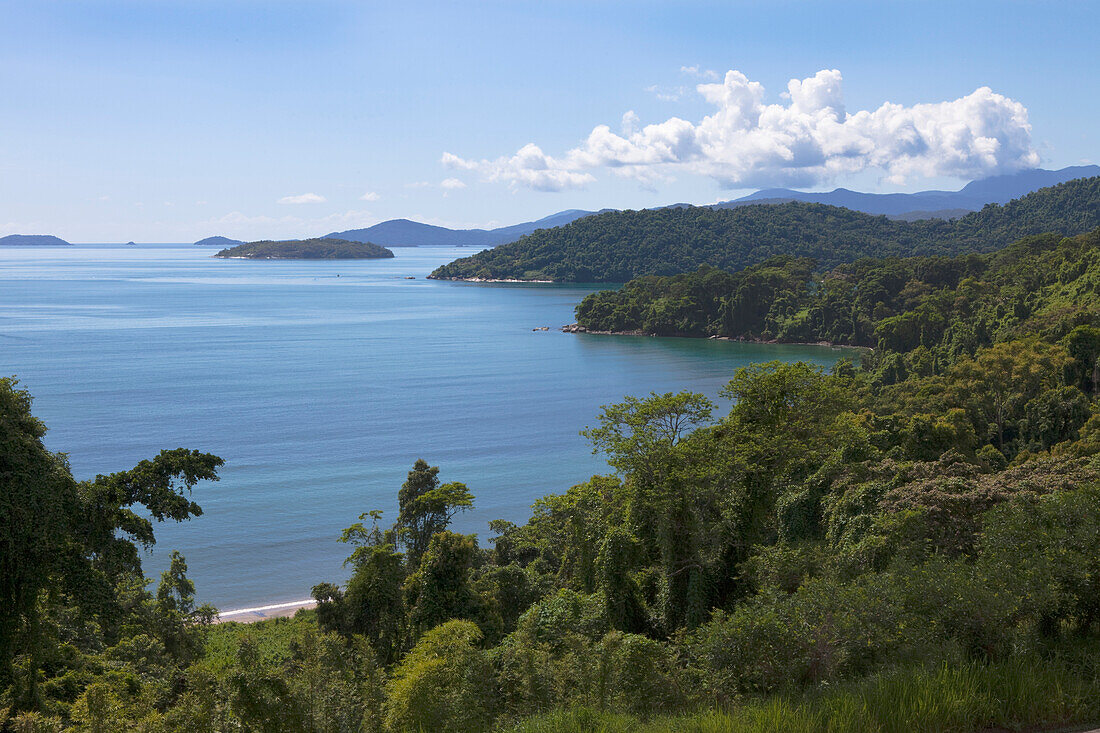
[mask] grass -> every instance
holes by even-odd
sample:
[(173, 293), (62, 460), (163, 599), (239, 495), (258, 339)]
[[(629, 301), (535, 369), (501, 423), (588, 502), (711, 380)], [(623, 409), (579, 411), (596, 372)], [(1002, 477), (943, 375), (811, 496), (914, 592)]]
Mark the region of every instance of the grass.
[(273, 618), (250, 623), (230, 622), (211, 625), (203, 631), (204, 660), (212, 669), (228, 669), (234, 664), (242, 638), (249, 638), (258, 649), (261, 660), (279, 662), (291, 657), (291, 644), (306, 627), (316, 629), (315, 612), (311, 609), (305, 609), (290, 617)]
[(512, 730), (516, 733), (868, 733), (970, 732), (991, 729), (1024, 730), (1041, 726), (1069, 726), (1100, 721), (1100, 680), (1082, 678), (1066, 665), (1028, 656), (994, 664), (978, 664), (904, 669), (818, 690), (802, 696), (776, 696), (750, 701), (731, 711), (708, 711), (644, 721), (628, 716), (580, 709), (554, 712), (525, 721)]

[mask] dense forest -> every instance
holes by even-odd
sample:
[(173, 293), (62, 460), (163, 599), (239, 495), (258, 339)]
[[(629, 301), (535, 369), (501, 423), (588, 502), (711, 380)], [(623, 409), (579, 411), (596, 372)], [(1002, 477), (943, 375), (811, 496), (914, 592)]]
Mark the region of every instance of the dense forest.
[(1070, 236), (1100, 227), (1100, 179), (1079, 179), (1035, 192), (1002, 206), (994, 204), (956, 220), (897, 221), (827, 205), (802, 203), (766, 204), (726, 209), (692, 207), (610, 212), (586, 217), (564, 226), (535, 232), (511, 243), (439, 267), (430, 277), (438, 279), (506, 279), (620, 283), (645, 275), (672, 275), (696, 270), (701, 264), (734, 271), (778, 255), (812, 258), (824, 270), (865, 257), (901, 257), (919, 255), (946, 255), (992, 251), (1025, 236), (1056, 230)]
[(315, 238), (313, 239), (277, 241), (260, 241), (242, 244), (221, 250), (213, 256), (221, 258), (273, 259), (363, 259), (394, 258), (393, 252), (386, 248), (369, 242), (363, 243), (331, 238)]
[(1100, 278), (1096, 263), (1098, 231), (1067, 238), (1052, 233), (1026, 238), (994, 253), (943, 257), (864, 259), (819, 274), (813, 259), (779, 256), (732, 274), (705, 265), (692, 274), (634, 279), (618, 290), (601, 291), (587, 296), (577, 307), (578, 326), (589, 331), (632, 332), (657, 335), (714, 336), (738, 339), (789, 342), (820, 342), (877, 348), (879, 356), (912, 352), (914, 360), (928, 359), (925, 370), (1020, 331), (1040, 331), (1057, 323), (1067, 310), (1079, 308), (1090, 317), (1100, 310), (1100, 298), (1088, 299), (1098, 293)]
[(992, 254), (861, 261), (815, 276), (813, 262), (790, 256), (735, 275), (713, 270), (639, 284), (586, 302), (644, 320), (655, 299), (668, 298), (674, 330), (873, 343), (828, 371), (803, 363), (762, 363), (731, 373), (722, 410), (704, 395), (684, 392), (631, 397), (607, 406), (583, 433), (608, 462), (608, 473), (537, 501), (526, 524), (494, 521), (487, 541), (451, 530), (452, 519), (475, 503), (476, 476), (463, 483), (418, 460), (397, 492), (399, 512), (389, 520), (368, 505), (348, 513), (348, 582), (317, 582), (317, 609), (253, 625), (211, 623), (214, 609), (195, 606), (196, 593), (179, 554), (154, 587), (141, 575), (140, 548), (153, 544), (155, 521), (199, 516), (188, 489), (216, 476), (220, 458), (178, 448), (119, 473), (78, 482), (61, 454), (48, 452), (28, 394), (8, 379), (0, 387), (0, 728), (19, 731), (659, 731), (962, 731), (1100, 722), (1100, 230), (1072, 237), (1033, 236)]

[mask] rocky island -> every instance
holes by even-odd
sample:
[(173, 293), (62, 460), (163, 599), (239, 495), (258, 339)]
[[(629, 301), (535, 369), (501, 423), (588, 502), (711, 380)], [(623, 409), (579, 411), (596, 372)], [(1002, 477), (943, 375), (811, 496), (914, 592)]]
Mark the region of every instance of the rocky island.
[(213, 255), (220, 258), (265, 259), (369, 259), (394, 258), (393, 252), (387, 248), (368, 242), (363, 243), (331, 238), (314, 238), (305, 240), (265, 241), (252, 242), (224, 249)]
[(9, 236), (0, 237), (0, 246), (71, 246), (71, 243), (52, 235), (24, 235), (14, 234)]

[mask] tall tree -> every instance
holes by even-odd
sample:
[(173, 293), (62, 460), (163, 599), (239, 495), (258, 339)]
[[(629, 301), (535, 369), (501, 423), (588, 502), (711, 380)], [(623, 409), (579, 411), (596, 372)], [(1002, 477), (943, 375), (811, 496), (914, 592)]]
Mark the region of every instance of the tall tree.
[(406, 550), (409, 567), (415, 569), (434, 535), (445, 530), (456, 513), (472, 506), (474, 497), (463, 483), (453, 482), (441, 485), (438, 478), (439, 468), (428, 463), (418, 458), (399, 492), (400, 513), (396, 525), (398, 536)]
[(49, 452), (42, 443), (46, 427), (30, 413), (31, 397), (10, 378), (0, 380), (0, 683), (10, 679), (12, 658), (17, 638), (22, 636), (32, 659), (21, 704), (33, 701), (37, 667), (34, 651), (43, 608), (61, 594), (80, 612), (95, 617), (111, 644), (117, 637), (122, 611), (116, 590), (121, 583), (143, 577), (137, 543), (150, 548), (155, 542), (152, 520), (183, 520), (201, 514), (201, 508), (185, 495), (201, 480), (217, 480), (217, 468), (224, 462), (216, 456), (183, 449), (165, 451), (129, 470), (77, 483), (63, 455)]

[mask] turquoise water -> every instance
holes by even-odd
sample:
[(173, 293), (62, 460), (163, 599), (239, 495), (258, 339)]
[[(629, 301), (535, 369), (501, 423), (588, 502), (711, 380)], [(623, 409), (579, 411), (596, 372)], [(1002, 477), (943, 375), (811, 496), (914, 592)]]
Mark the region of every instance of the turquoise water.
[(524, 285), (477, 285), (423, 280), (432, 269), (472, 250), (444, 248), (397, 249), (393, 260), (328, 262), (216, 260), (212, 249), (185, 245), (139, 246), (80, 245), (66, 248), (0, 248), (0, 375), (16, 374), (35, 397), (35, 412), (49, 426), (48, 447), (68, 453), (78, 479), (124, 469), (164, 448), (187, 447), (214, 453), (226, 459), (221, 481), (198, 486), (194, 496), (206, 513), (193, 521), (157, 527), (158, 548), (146, 562), (146, 574), (156, 578), (169, 548), (184, 552), (200, 598), (224, 609), (307, 598), (314, 583), (345, 578), (341, 563), (349, 549), (335, 540), (364, 510), (383, 509), (392, 521), (399, 485), (418, 456), (441, 467), (441, 480), (466, 482), (476, 497), (476, 507), (456, 520), (456, 530), (486, 535), (488, 519), (526, 520), (533, 500), (608, 470), (577, 432), (594, 421), (600, 405), (634, 394), (689, 389), (715, 396), (737, 367), (754, 361), (801, 359), (830, 365), (842, 352), (824, 347), (752, 345), (716, 341), (570, 335), (555, 330), (572, 319), (573, 307), (592, 288)]

